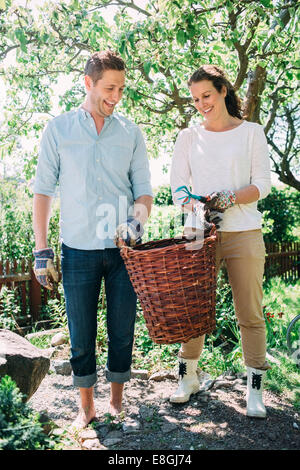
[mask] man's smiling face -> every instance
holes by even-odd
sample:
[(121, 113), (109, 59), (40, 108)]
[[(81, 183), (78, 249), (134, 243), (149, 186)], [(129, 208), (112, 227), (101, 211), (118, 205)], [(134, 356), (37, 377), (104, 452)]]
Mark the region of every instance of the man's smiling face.
[(116, 70), (105, 70), (101, 78), (94, 84), (90, 76), (85, 76), (85, 81), (87, 93), (87, 96), (92, 107), (91, 111), (104, 118), (110, 116), (113, 112), (115, 107), (122, 97), (125, 86), (125, 72)]

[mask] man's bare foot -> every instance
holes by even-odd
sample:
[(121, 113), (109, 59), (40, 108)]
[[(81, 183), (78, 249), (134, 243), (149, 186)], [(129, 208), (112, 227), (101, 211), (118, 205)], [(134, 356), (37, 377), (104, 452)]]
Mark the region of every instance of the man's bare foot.
[(109, 411), (110, 415), (113, 416), (119, 416), (122, 412), (123, 414), (123, 409), (121, 404), (118, 404), (116, 405), (110, 402)]
[(82, 408), (81, 408), (77, 417), (72, 424), (71, 427), (73, 430), (78, 431), (85, 428), (89, 424), (95, 419), (96, 415), (95, 408), (87, 409), (86, 410)]

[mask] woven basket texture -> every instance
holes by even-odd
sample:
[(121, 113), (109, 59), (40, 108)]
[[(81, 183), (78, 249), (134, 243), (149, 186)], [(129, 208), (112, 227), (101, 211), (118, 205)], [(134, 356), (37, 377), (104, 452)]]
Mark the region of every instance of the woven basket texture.
[(190, 241), (184, 238), (173, 238), (148, 242), (133, 248), (122, 246), (121, 254), (143, 311), (145, 320), (151, 339), (158, 344), (169, 344), (185, 342), (201, 335), (211, 333), (215, 328), (216, 277), (215, 262), (216, 234), (214, 233), (202, 241)]

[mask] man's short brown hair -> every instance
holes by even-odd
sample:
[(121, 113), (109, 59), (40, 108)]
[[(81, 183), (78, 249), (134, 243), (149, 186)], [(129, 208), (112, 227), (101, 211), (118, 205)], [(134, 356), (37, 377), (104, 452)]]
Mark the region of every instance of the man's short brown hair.
[(107, 50), (105, 51), (97, 52), (93, 53), (91, 57), (88, 60), (85, 66), (84, 73), (92, 78), (94, 84), (100, 79), (101, 79), (105, 70), (112, 70), (125, 71), (125, 64), (122, 58), (112, 51)]

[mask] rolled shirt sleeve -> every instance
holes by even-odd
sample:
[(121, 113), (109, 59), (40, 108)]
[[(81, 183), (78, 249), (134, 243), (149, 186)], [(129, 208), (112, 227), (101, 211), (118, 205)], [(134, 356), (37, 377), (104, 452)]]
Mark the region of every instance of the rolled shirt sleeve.
[(259, 194), (259, 199), (263, 199), (270, 193), (271, 187), (271, 183), (270, 160), (268, 146), (266, 137), (262, 126), (257, 124), (256, 132), (254, 133), (253, 146), (252, 158), (251, 167), (251, 178), (250, 182), (258, 188)]
[(43, 134), (41, 142), (35, 181), (34, 184), (34, 193), (47, 195), (48, 196), (54, 196), (59, 177), (59, 155), (57, 149), (57, 143), (54, 134), (54, 128), (50, 120)]
[(132, 189), (134, 200), (137, 200), (140, 196), (147, 195), (152, 196), (153, 194), (151, 185), (150, 181), (151, 179), (150, 175), (149, 164), (145, 142), (141, 131), (137, 126), (136, 131), (136, 143), (133, 154), (130, 166), (129, 175), (130, 180), (132, 185)]

